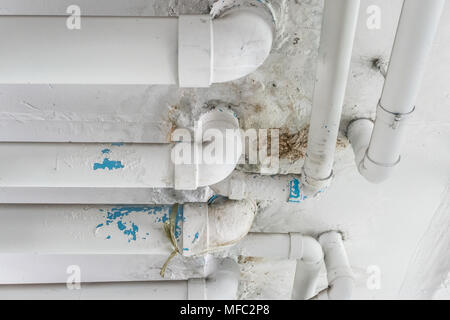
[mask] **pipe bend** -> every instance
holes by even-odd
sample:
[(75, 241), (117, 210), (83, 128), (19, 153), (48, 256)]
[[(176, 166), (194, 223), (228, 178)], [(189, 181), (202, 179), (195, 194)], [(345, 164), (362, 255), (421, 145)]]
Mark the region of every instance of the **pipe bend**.
[(219, 18), (213, 20), (213, 66), (212, 83), (218, 83), (227, 82), (241, 78), (251, 73), (262, 65), (271, 52), (275, 30), (274, 25), (270, 18), (263, 8), (236, 8), (228, 11)]
[(316, 296), (316, 299), (341, 300), (351, 300), (354, 287), (354, 277), (343, 242), (342, 236), (339, 232), (331, 231), (323, 234), (319, 237), (319, 241), (322, 246), (325, 255), (324, 258), (327, 271), (327, 276), (329, 287)]
[(302, 236), (302, 255), (300, 259), (303, 263), (309, 264), (312, 265), (318, 265), (322, 263), (324, 257), (324, 253), (323, 252), (322, 247), (319, 242), (315, 239), (311, 237), (307, 236)]
[(197, 203), (184, 205), (183, 209), (182, 236), (178, 245), (184, 256), (197, 256), (226, 249), (233, 246), (243, 239), (248, 233), (252, 225), (257, 210), (256, 203), (251, 200), (234, 201), (226, 199), (220, 199), (209, 205)]

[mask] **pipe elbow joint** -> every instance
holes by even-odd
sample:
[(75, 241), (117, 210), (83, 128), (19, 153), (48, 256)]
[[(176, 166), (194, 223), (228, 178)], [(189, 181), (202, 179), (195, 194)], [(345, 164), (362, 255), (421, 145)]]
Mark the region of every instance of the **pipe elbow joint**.
[(212, 205), (202, 204), (185, 204), (183, 211), (182, 236), (180, 237), (178, 245), (184, 256), (195, 256), (226, 249), (236, 244), (247, 235), (252, 225), (257, 210), (256, 203), (251, 200), (234, 201), (225, 199), (227, 200), (215, 201)]
[(195, 129), (194, 138), (191, 137), (191, 133), (184, 129), (176, 130), (172, 135), (172, 141), (182, 141), (175, 143), (171, 156), (174, 163), (174, 168), (175, 190), (195, 190), (199, 187), (204, 187), (216, 184), (224, 180), (233, 172), (237, 165), (242, 154), (242, 143), (238, 120), (233, 112), (219, 108), (208, 112), (202, 115), (199, 120)]
[(271, 17), (266, 13), (264, 9), (256, 7), (247, 8), (237, 8), (227, 11), (219, 18), (212, 20), (213, 30), (213, 66), (212, 83), (221, 83), (236, 80), (245, 76), (253, 72), (262, 65), (269, 55), (271, 51), (275, 32), (274, 24)]

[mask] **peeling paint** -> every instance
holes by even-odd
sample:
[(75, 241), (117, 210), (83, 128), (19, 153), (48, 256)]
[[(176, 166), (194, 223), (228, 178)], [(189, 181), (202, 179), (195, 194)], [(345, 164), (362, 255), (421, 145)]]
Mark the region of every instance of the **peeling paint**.
[(113, 161), (108, 158), (104, 158), (103, 162), (101, 163), (94, 163), (93, 170), (97, 170), (100, 169), (104, 170), (107, 169), (109, 170), (120, 169), (124, 168), (124, 165), (120, 162), (122, 161)]

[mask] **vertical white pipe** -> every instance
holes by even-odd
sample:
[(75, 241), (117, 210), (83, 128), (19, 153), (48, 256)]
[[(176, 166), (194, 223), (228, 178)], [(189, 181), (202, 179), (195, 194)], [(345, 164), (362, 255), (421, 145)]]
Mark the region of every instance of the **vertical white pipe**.
[(324, 252), (324, 258), (327, 271), (327, 277), (329, 285), (328, 289), (320, 293), (317, 297), (318, 299), (339, 300), (351, 300), (354, 287), (354, 279), (353, 274), (341, 234), (337, 232), (332, 231), (323, 234), (318, 238)]
[[(445, 0), (431, 0), (427, 1), (415, 0), (405, 0), (403, 6), (387, 75), (381, 99), (377, 111), (377, 117), (370, 141), (365, 142), (369, 145), (363, 160), (357, 164), (362, 175), (370, 181), (377, 183), (386, 180), (389, 176), (393, 168), (397, 166), (400, 161), (401, 148), (406, 132), (405, 122), (413, 112), (417, 97), (420, 91), (421, 82), (426, 69), (426, 64), (438, 26)], [(353, 137), (363, 133), (359, 130), (353, 130)]]
[(383, 92), (381, 99), (381, 105), (390, 112), (397, 113), (408, 113), (412, 111), (420, 90), (422, 79), (426, 69), (426, 64), (438, 26), (445, 0), (405, 0), (404, 3), (393, 49)]
[(331, 179), (336, 145), (351, 59), (354, 39), (357, 23), (360, 4), (360, 0), (326, 0), (325, 3), (315, 85), (307, 151), (303, 173), (303, 182), (307, 192), (314, 195), (322, 189), (327, 187)]

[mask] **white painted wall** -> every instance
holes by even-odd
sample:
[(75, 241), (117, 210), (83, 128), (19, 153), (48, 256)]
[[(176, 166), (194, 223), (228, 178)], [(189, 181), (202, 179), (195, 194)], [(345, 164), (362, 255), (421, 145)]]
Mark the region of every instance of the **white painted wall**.
[[(210, 89), (179, 90), (175, 87), (153, 86), (36, 86), (0, 85), (0, 140), (55, 139), (62, 141), (97, 141), (164, 142), (173, 124), (191, 125), (205, 103), (221, 101), (234, 106), (243, 127), (269, 128), (280, 127), (298, 130), (308, 123), (321, 21), (322, 0), (272, 0), (281, 25), (276, 47), (264, 66), (248, 77), (228, 84), (213, 85)], [(264, 204), (252, 230), (269, 232), (292, 231), (315, 235), (329, 229), (338, 229), (345, 232), (350, 261), (357, 276), (356, 298), (391, 299), (397, 298), (418, 245), (443, 200), (443, 192), (450, 183), (450, 48), (450, 4), (445, 9), (415, 113), (410, 125), (402, 163), (391, 180), (382, 185), (370, 185), (357, 173), (350, 148), (338, 151), (336, 162), (336, 179), (330, 190), (321, 199), (298, 205), (275, 203)], [(341, 130), (356, 116), (374, 116), (384, 78), (372, 68), (371, 61), (378, 56), (388, 60), (402, 0), (362, 0), (361, 11)], [(240, 291), (240, 298), (289, 298), (293, 265), (284, 262), (248, 261), (242, 264), (243, 275)], [(208, 0), (169, 1), (165, 0), (100, 0), (95, 2), (84, 0), (77, 3), (89, 14), (141, 15), (169, 15), (181, 13), (204, 13), (208, 11)], [(41, 0), (0, 0), (0, 13), (6, 14), (29, 13), (53, 14), (62, 13), (71, 1)], [(366, 26), (366, 10), (369, 5), (378, 5), (381, 9), (381, 30), (368, 30)], [(375, 265), (381, 272), (381, 289), (372, 291), (367, 288), (368, 269)], [(302, 160), (292, 164), (283, 162), (282, 172), (299, 172)], [(444, 287), (436, 296), (450, 298)], [(416, 293), (402, 291), (403, 297)], [(432, 274), (429, 279), (434, 279), (438, 274)]]

